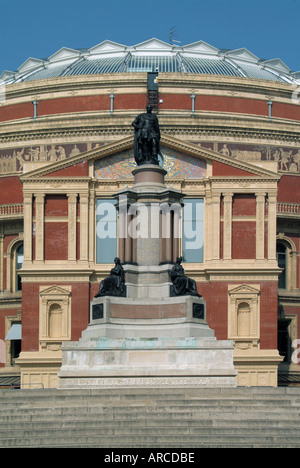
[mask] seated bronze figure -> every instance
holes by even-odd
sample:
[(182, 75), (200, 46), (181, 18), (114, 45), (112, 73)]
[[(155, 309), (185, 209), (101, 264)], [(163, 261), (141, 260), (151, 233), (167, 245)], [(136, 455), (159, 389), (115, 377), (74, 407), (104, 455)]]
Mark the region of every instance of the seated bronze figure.
[(182, 260), (182, 257), (177, 257), (176, 262), (172, 269), (169, 271), (169, 275), (173, 284), (170, 288), (170, 295), (173, 296), (191, 295), (201, 297), (201, 296), (197, 291), (196, 282), (192, 279), (186, 276), (183, 268), (181, 264)]
[(126, 297), (126, 290), (124, 270), (118, 257), (114, 258), (115, 267), (110, 270), (110, 276), (106, 277), (101, 281), (98, 293), (95, 297), (109, 296)]

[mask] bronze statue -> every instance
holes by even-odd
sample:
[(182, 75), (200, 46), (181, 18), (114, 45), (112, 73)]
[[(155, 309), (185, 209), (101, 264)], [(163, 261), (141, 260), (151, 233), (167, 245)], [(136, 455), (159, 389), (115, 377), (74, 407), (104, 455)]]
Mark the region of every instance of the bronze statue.
[(152, 114), (152, 106), (148, 105), (146, 109), (147, 113), (139, 114), (132, 123), (135, 130), (134, 143), (134, 154), (135, 160), (138, 166), (144, 164), (159, 164), (158, 155), (160, 151), (160, 147), (159, 143), (160, 139), (160, 132), (158, 120), (156, 115)]
[(101, 281), (98, 293), (95, 297), (109, 296), (126, 297), (126, 290), (124, 270), (118, 257), (114, 258), (115, 267), (110, 270), (110, 276), (106, 277)]
[(171, 271), (169, 271), (169, 275), (173, 284), (171, 287), (170, 295), (173, 296), (191, 295), (201, 297), (201, 296), (197, 291), (196, 282), (192, 279), (187, 277), (181, 264), (182, 260), (182, 257), (177, 257), (176, 262)]

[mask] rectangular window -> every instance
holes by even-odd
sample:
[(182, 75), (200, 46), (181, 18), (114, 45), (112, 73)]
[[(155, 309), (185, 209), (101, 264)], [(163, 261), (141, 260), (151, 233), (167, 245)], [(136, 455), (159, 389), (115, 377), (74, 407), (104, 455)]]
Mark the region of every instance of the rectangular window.
[(283, 270), (280, 274), (278, 278), (278, 288), (281, 289), (286, 289), (286, 248), (283, 244), (279, 243), (277, 243), (277, 257), (278, 267), (282, 269)]
[(105, 263), (113, 263), (114, 259), (117, 255), (117, 219), (116, 200), (108, 199), (97, 199), (96, 224), (96, 263), (104, 264)]
[[(24, 251), (23, 244), (17, 249), (16, 254), (16, 269), (18, 270), (22, 268), (22, 266), (24, 258)], [(16, 289), (17, 291), (21, 291), (22, 289), (22, 284), (20, 275), (17, 272), (16, 277)]]
[(184, 198), (183, 219), (182, 249), (183, 261), (189, 263), (203, 263), (204, 226), (204, 199), (195, 199), (197, 198), (190, 199)]

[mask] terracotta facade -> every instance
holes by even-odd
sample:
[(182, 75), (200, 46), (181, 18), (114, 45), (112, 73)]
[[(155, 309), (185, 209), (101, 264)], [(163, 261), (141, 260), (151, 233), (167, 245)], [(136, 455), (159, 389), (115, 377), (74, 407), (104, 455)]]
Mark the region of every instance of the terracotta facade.
[[(165, 181), (191, 198), (204, 198), (204, 254), (202, 263), (185, 263), (185, 271), (197, 281), (198, 291), (207, 302), (207, 321), (219, 339), (233, 339), (235, 346), (235, 363), (239, 373), (238, 384), (275, 386), (281, 383), (280, 374), (289, 383), (296, 383), (300, 375), (299, 365), (292, 360), (292, 343), (300, 337), (300, 187), (299, 133), (300, 106), (291, 101), (292, 85), (236, 77), (190, 76), (162, 73), (159, 77), (159, 118), (162, 134), (162, 153), (170, 171)], [(96, 204), (98, 199), (108, 199), (119, 190), (132, 184), (129, 161), (133, 154), (132, 119), (145, 108), (147, 100), (147, 73), (56, 78), (7, 85), (6, 102), (0, 106), (0, 211), (0, 376), (20, 375), (24, 389), (35, 385), (56, 386), (61, 360), (61, 341), (79, 339), (89, 320), (89, 304), (112, 265), (96, 263)], [(4, 339), (12, 325), (22, 321), (22, 349), (19, 358), (11, 358), (11, 342)], [(276, 239), (285, 247), (285, 289), (278, 289), (279, 270), (276, 253)], [(286, 325), (284, 339), (290, 342), (279, 350), (288, 354), (284, 362), (278, 351), (279, 332)], [(22, 270), (17, 269), (18, 249), (23, 244)], [(33, 119), (33, 96), (38, 96), (38, 115)], [(191, 89), (196, 93), (194, 114), (191, 113)], [(113, 112), (111, 112), (109, 95), (112, 88), (115, 95)], [(268, 116), (268, 99), (273, 100), (272, 121)], [(131, 315), (138, 316), (139, 310), (130, 310)], [(22, 282), (22, 290), (18, 286), (18, 275)], [(166, 309), (155, 314), (169, 314)]]

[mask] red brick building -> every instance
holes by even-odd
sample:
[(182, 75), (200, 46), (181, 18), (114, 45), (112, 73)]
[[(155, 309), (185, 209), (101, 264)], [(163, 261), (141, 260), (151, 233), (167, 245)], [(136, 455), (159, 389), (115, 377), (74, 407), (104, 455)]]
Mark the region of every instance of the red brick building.
[(185, 194), (187, 200), (200, 200), (203, 208), (198, 229), (202, 247), (196, 252), (186, 252), (184, 238), (180, 242), (186, 272), (197, 281), (198, 290), (207, 302), (207, 318), (218, 339), (233, 339), (235, 346), (235, 359), (239, 385), (261, 385), (296, 384), (300, 378), (297, 348), (300, 335), (300, 178), (300, 78), (279, 59), (261, 60), (246, 49), (219, 50), (202, 41), (181, 47), (153, 39), (131, 47), (106, 41), (90, 49), (75, 50), (63, 48), (46, 60), (29, 59), (15, 72), (4, 71), (0, 77), (3, 91), (0, 108), (0, 385), (21, 380), (24, 388), (42, 384), (47, 387), (57, 386), (57, 373), (61, 364), (61, 343), (66, 340), (78, 340), (89, 321), (89, 306), (103, 277), (107, 275), (116, 254), (120, 255), (117, 238), (109, 243), (97, 236), (97, 208), (119, 190), (132, 184), (133, 154), (133, 120), (150, 102), (156, 110), (161, 128), (161, 163), (168, 172), (166, 182)]

